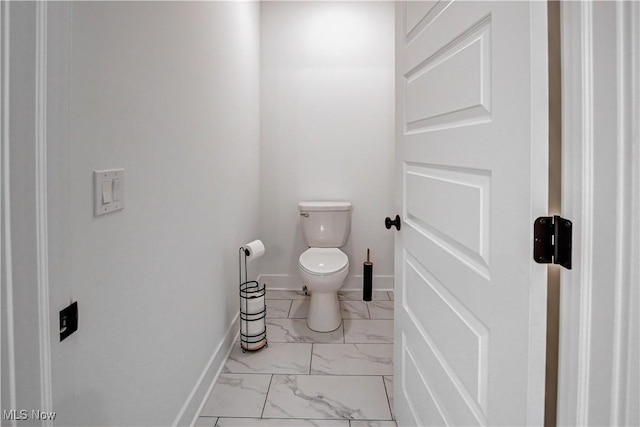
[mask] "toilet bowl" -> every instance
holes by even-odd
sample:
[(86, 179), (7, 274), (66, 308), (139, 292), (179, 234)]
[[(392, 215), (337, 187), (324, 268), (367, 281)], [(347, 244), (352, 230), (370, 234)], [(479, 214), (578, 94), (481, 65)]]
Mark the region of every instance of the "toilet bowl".
[(299, 202), (299, 207), (304, 237), (310, 247), (299, 256), (299, 271), (303, 281), (311, 293), (310, 307), (307, 318), (307, 324), (311, 330), (322, 332), (328, 332), (337, 329), (340, 325), (342, 320), (337, 296), (337, 292), (342, 286), (347, 276), (349, 268), (349, 261), (347, 255), (339, 249), (346, 244), (350, 229), (351, 203), (342, 201)]
[(337, 295), (337, 291), (341, 288), (348, 273), (349, 265), (347, 255), (337, 248), (310, 248), (300, 255), (299, 262), (300, 273), (311, 294), (311, 299), (307, 319), (307, 324), (313, 331), (324, 332), (333, 331), (339, 327), (342, 321)]

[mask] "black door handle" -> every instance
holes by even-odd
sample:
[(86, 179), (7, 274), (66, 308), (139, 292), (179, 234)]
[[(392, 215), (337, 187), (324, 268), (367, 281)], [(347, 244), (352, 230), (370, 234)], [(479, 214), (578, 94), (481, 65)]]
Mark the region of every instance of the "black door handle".
[(397, 230), (400, 230), (401, 228), (400, 218), (399, 215), (396, 215), (395, 220), (391, 220), (391, 218), (390, 217), (386, 217), (385, 222), (385, 226), (388, 230), (389, 229), (393, 226), (395, 226)]

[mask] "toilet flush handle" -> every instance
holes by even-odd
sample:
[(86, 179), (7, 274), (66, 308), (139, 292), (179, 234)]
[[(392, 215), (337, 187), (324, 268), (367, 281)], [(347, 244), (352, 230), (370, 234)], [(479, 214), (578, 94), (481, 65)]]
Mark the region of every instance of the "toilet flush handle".
[(309, 213), (305, 212), (300, 213), (300, 215), (304, 217), (309, 217)]

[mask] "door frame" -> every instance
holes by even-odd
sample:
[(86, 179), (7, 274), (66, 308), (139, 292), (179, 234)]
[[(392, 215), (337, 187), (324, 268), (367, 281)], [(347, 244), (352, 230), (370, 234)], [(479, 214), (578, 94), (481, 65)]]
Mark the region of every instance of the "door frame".
[[(47, 57), (48, 15), (46, 2), (40, 1), (27, 7), (3, 1), (0, 7), (0, 34), (2, 73), (0, 96), (2, 123), (2, 174), (0, 178), (2, 215), (2, 246), (0, 253), (5, 268), (0, 273), (2, 277), (2, 293), (5, 298), (0, 301), (3, 314), (2, 348), (3, 368), (3, 396), (4, 410), (36, 409), (48, 413), (53, 412), (53, 387), (51, 363), (52, 338), (56, 335), (50, 311), (49, 288), (49, 225), (48, 214), (47, 139), (49, 132), (47, 125)], [(20, 35), (34, 42), (35, 52), (30, 51), (31, 46), (21, 46), (11, 42), (11, 28), (20, 29)], [(14, 63), (33, 72), (27, 76), (10, 73)], [(11, 98), (11, 91), (19, 93), (26, 88), (29, 94), (35, 94), (34, 98)], [(17, 104), (21, 113), (30, 112), (19, 120), (12, 117), (11, 110)], [(28, 229), (28, 235), (17, 236), (14, 229), (17, 223), (22, 232)], [(21, 162), (18, 168), (10, 154), (17, 154)], [(38, 354), (19, 354), (28, 348)], [(51, 419), (42, 420), (42, 425), (53, 425)], [(16, 419), (6, 420), (9, 425), (16, 425)], [(17, 135), (24, 138), (12, 140)]]
[[(615, 51), (606, 52), (607, 46), (600, 46), (594, 33), (598, 30), (596, 20), (605, 18), (602, 8), (593, 1), (561, 3), (562, 47), (563, 150), (562, 163), (562, 209), (564, 215), (573, 221), (574, 251), (574, 270), (562, 270), (561, 279), (558, 396), (557, 425), (583, 425), (598, 424), (608, 418), (609, 425), (636, 425), (640, 422), (637, 409), (639, 404), (638, 383), (628, 380), (640, 377), (638, 369), (638, 326), (639, 310), (638, 303), (640, 219), (639, 199), (640, 191), (640, 126), (637, 119), (640, 115), (640, 5), (634, 2), (609, 3), (615, 10)], [(594, 257), (598, 242), (606, 231), (594, 221), (604, 213), (615, 222), (615, 266), (602, 267)], [(608, 141), (598, 140), (593, 136), (599, 120), (594, 115), (594, 107), (604, 99), (617, 107), (615, 130)], [(597, 145), (610, 144), (616, 151), (616, 170), (607, 170), (606, 179), (596, 178), (596, 167), (600, 161), (594, 154)], [(594, 281), (594, 271), (605, 272), (613, 293), (614, 306), (606, 308), (596, 304), (592, 297), (594, 286), (603, 285)], [(615, 187), (616, 207), (594, 204), (596, 186), (609, 185)], [(602, 322), (612, 332), (614, 348), (610, 353), (600, 346), (592, 322)], [(599, 81), (594, 78), (597, 67), (602, 65), (602, 56), (613, 62), (616, 75)], [(599, 384), (595, 373), (603, 369), (612, 370), (611, 384)], [(595, 399), (607, 400), (611, 399), (595, 411), (589, 405)], [(610, 310), (611, 316), (602, 316), (602, 310)], [(608, 84), (613, 86), (610, 91), (606, 90)]]

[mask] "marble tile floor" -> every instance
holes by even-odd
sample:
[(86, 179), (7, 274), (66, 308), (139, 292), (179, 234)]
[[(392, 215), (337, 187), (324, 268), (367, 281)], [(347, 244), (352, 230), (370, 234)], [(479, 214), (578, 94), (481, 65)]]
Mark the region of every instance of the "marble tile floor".
[(361, 291), (341, 291), (339, 297), (343, 321), (338, 330), (322, 334), (311, 330), (305, 324), (310, 299), (301, 292), (267, 290), (267, 335), (270, 346), (260, 351), (243, 353), (236, 343), (210, 396), (199, 416), (196, 426), (251, 426), (396, 427), (393, 412), (393, 292), (376, 291), (371, 302), (361, 301)]

